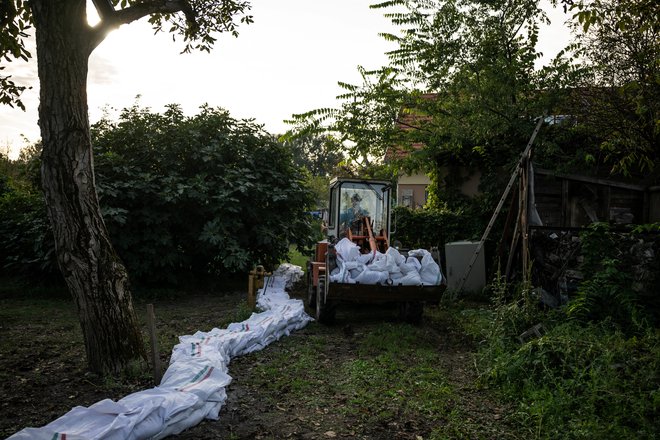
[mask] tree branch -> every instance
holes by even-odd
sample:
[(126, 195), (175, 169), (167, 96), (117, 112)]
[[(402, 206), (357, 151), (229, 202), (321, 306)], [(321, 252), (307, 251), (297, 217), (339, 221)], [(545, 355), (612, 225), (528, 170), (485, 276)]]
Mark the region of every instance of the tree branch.
[(197, 25), (196, 15), (188, 0), (150, 0), (135, 4), (124, 9), (116, 10), (111, 5), (111, 11), (107, 8), (105, 0), (94, 0), (94, 3), (102, 19), (101, 23), (94, 28), (92, 34), (92, 49), (102, 42), (106, 35), (111, 31), (123, 24), (127, 24), (149, 15), (156, 14), (171, 14), (179, 12), (183, 12), (190, 27), (193, 28)]
[(110, 0), (92, 0), (95, 8), (100, 18), (103, 20), (109, 19), (113, 15), (115, 11), (113, 6)]

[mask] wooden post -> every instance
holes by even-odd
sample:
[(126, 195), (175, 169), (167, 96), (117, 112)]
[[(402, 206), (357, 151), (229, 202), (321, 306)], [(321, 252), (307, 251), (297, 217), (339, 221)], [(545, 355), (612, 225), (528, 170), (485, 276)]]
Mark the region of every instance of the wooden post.
[(528, 195), (529, 185), (528, 179), (529, 173), (529, 154), (523, 162), (521, 176), (520, 175), (521, 191), (520, 193), (522, 202), (521, 207), (521, 220), (520, 224), (522, 243), (521, 253), (523, 274), (521, 275), (524, 282), (528, 281), (527, 279), (529, 267), (528, 219), (528, 207), (529, 199)]
[(270, 274), (265, 271), (263, 266), (259, 265), (256, 268), (249, 272), (248, 285), (248, 307), (253, 310), (256, 306), (256, 294), (257, 290), (264, 287), (264, 282), (265, 276)]
[(561, 198), (562, 208), (562, 227), (572, 227), (571, 220), (571, 214), (569, 199), (569, 182), (566, 178), (561, 181), (562, 187), (562, 194)]
[(517, 251), (518, 242), (520, 235), (520, 207), (519, 205), (518, 210), (517, 220), (515, 225), (510, 248), (507, 260), (507, 263), (505, 273), (505, 279), (508, 283), (511, 277), (511, 270), (513, 263), (516, 251)]
[(248, 285), (248, 297), (247, 301), (249, 309), (254, 309), (256, 305), (256, 301), (255, 284), (256, 269), (249, 272)]
[(152, 364), (154, 381), (155, 385), (159, 385), (162, 378), (162, 371), (160, 362), (158, 342), (157, 338), (155, 322), (155, 313), (153, 304), (147, 304), (147, 327), (150, 339)]

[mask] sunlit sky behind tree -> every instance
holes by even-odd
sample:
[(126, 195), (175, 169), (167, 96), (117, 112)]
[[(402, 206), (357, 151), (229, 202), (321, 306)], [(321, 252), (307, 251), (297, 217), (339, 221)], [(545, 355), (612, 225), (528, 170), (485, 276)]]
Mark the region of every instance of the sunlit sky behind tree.
[[(369, 10), (370, 0), (251, 0), (254, 24), (239, 28), (240, 36), (221, 35), (212, 53), (179, 54), (183, 46), (166, 33), (155, 35), (146, 20), (124, 26), (110, 34), (91, 56), (88, 83), (90, 123), (98, 121), (106, 111), (114, 119), (118, 111), (135, 103), (160, 111), (169, 103), (179, 103), (187, 114), (194, 114), (203, 103), (225, 108), (236, 118), (254, 118), (272, 133), (283, 133), (287, 128), (283, 121), (293, 114), (321, 107), (335, 106), (335, 98), (340, 92), (337, 81), (359, 84), (358, 64), (372, 70), (387, 64), (385, 52), (395, 47), (379, 37), (377, 33), (396, 31), (380, 10)], [(0, 150), (15, 158), (25, 141), (34, 142), (40, 138), (37, 120), (38, 96), (37, 63), (34, 57), (30, 62), (12, 62), (7, 69), (19, 84), (33, 86), (22, 95), (27, 111), (0, 106)], [(548, 28), (542, 29), (540, 47), (546, 62), (568, 43), (570, 35), (562, 25), (565, 18), (561, 10), (547, 8), (553, 24)], [(36, 51), (32, 40), (30, 50), (35, 58)], [(88, 0), (88, 9), (94, 9)]]

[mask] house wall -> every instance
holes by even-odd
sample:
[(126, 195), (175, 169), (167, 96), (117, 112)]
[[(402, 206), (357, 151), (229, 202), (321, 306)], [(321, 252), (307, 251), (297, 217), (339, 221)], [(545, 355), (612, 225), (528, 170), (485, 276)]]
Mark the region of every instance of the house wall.
[[(479, 186), (482, 173), (478, 170), (471, 170), (464, 167), (459, 167), (459, 173), (462, 183), (459, 187), (460, 192), (467, 197), (473, 197), (480, 194)], [(443, 180), (448, 175), (449, 171), (447, 167), (444, 166), (439, 169), (440, 176)]]
[(413, 175), (403, 175), (399, 177), (397, 187), (397, 202), (399, 206), (407, 206), (414, 209), (424, 206), (426, 202), (426, 194), (428, 185), (431, 183), (429, 176), (421, 173), (418, 173)]
[[(403, 175), (399, 176), (397, 187), (398, 195), (397, 199), (400, 206), (408, 206), (412, 208), (417, 208), (425, 205), (427, 197), (427, 187), (431, 184), (431, 180), (428, 175), (421, 173), (417, 173), (412, 175)], [(471, 171), (466, 168), (462, 167), (458, 170), (463, 181), (459, 188), (462, 194), (469, 197), (473, 197), (480, 194), (479, 187), (481, 175), (481, 171), (475, 170)], [(446, 167), (440, 168), (440, 174), (443, 179), (447, 175), (448, 171)]]
[(422, 207), (426, 202), (426, 197), (427, 185), (419, 184), (398, 184), (397, 188), (398, 194), (398, 206), (406, 206), (415, 209)]
[(413, 175), (401, 175), (398, 180), (399, 185), (424, 185), (428, 186), (431, 182), (430, 178), (428, 175), (421, 173), (417, 173)]

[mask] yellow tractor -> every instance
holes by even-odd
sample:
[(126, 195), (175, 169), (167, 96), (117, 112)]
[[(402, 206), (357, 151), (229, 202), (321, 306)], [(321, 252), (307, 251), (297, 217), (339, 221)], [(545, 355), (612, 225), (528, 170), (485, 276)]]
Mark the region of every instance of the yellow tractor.
[(391, 184), (385, 180), (333, 179), (330, 185), (330, 202), (324, 221), (327, 238), (316, 244), (316, 251), (307, 268), (308, 284), (308, 304), (316, 313), (316, 319), (324, 324), (334, 321), (337, 305), (344, 303), (398, 303), (401, 318), (409, 322), (418, 323), (422, 317), (424, 302), (439, 302), (446, 285), (439, 263), (429, 251), (420, 249), (407, 251), (391, 244)]

